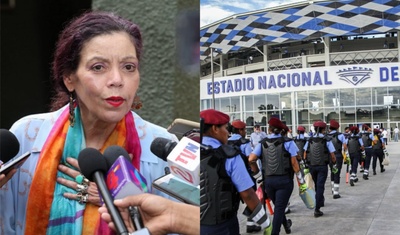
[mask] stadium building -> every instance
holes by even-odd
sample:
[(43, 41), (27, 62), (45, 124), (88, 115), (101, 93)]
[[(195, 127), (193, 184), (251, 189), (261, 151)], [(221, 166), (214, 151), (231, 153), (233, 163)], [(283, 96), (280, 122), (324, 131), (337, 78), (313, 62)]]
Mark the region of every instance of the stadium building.
[(232, 119), (240, 119), (246, 122), (250, 133), (257, 122), (266, 128), (269, 118), (275, 116), (286, 122), (289, 128), (296, 129), (300, 124), (310, 130), (312, 123), (319, 119), (327, 122), (331, 119), (337, 119), (342, 127), (346, 126), (366, 124), (388, 128), (394, 128), (400, 125), (400, 73), (399, 69), (400, 15), (400, 1), (392, 0), (347, 0), (345, 1), (309, 1), (234, 15), (201, 28), (200, 33), (201, 78), (200, 83), (201, 109), (215, 108), (230, 115)]

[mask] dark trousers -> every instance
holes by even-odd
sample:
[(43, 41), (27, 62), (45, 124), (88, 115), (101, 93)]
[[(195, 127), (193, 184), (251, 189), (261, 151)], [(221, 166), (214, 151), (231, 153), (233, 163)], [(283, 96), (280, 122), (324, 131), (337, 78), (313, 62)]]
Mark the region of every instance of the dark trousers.
[(239, 223), (238, 222), (237, 216), (233, 216), (232, 218), (225, 222), (217, 225), (201, 225), (200, 232), (201, 235), (240, 235)]
[(328, 170), (328, 166), (326, 165), (322, 165), (318, 166), (310, 166), (310, 173), (315, 184), (316, 200), (316, 208), (314, 209), (320, 209), (320, 208), (324, 203), (324, 197), (325, 183), (327, 178)]
[(370, 166), (372, 155), (372, 148), (365, 148), (366, 155), (364, 167), (364, 170), (368, 170), (366, 171), (368, 172), (364, 171), (365, 176), (366, 175), (368, 175), (368, 173)]
[(338, 170), (337, 174), (334, 174), (332, 171), (333, 164), (332, 163), (328, 164), (330, 165), (331, 175), (331, 181), (335, 183), (335, 184), (339, 184), (340, 182), (340, 175), (343, 163), (343, 155), (335, 152), (336, 162), (336, 163)]
[(358, 166), (361, 153), (349, 153), (351, 162), (351, 173), (354, 173), (352, 174), (357, 175), (357, 170)]
[(265, 177), (265, 189), (268, 196), (274, 203), (274, 215), (272, 223), (272, 235), (277, 235), (280, 233), (280, 229), (282, 224), (286, 225), (287, 221), (285, 214), (285, 209), (288, 203), (294, 187), (293, 178), (290, 178), (287, 174), (282, 176), (269, 176)]
[(383, 156), (384, 156), (383, 152), (380, 148), (379, 150), (373, 150), (372, 155), (372, 167), (374, 172), (376, 171), (377, 161), (377, 159), (379, 159), (380, 169), (383, 169), (383, 165), (382, 164), (383, 160)]

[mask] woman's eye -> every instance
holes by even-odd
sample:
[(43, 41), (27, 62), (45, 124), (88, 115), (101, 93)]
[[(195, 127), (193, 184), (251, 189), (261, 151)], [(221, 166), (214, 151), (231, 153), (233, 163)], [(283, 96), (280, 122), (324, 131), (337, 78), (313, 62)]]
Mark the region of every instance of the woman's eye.
[(136, 70), (136, 66), (133, 64), (127, 64), (126, 66), (125, 64), (125, 69), (129, 71), (133, 71), (132, 72)]
[(103, 66), (101, 65), (95, 65), (91, 68), (95, 71), (101, 71), (103, 68)]

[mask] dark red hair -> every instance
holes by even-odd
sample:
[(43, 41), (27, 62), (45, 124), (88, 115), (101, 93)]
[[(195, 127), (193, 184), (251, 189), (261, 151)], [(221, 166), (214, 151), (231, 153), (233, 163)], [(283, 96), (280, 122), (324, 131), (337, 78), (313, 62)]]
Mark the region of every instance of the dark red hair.
[(60, 34), (56, 45), (52, 67), (54, 91), (54, 98), (52, 99), (51, 110), (57, 110), (69, 102), (69, 92), (64, 84), (63, 77), (72, 74), (77, 70), (80, 60), (80, 54), (84, 44), (93, 38), (100, 35), (109, 34), (116, 32), (125, 32), (130, 35), (136, 50), (138, 60), (140, 61), (142, 50), (142, 39), (140, 30), (137, 25), (130, 21), (112, 13), (95, 11), (91, 12), (87, 12), (70, 21), (65, 28)]

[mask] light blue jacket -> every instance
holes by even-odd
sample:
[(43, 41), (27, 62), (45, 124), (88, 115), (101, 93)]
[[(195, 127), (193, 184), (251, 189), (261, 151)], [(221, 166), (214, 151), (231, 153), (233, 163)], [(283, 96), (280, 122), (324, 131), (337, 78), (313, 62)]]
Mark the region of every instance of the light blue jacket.
[[(20, 143), (20, 152), (16, 155), (18, 156), (30, 150), (31, 155), (7, 184), (0, 188), (0, 235), (11, 235), (15, 234), (20, 235), (24, 234), (25, 226), (25, 215), (30, 188), (40, 153), (45, 142), (56, 121), (67, 106), (59, 110), (48, 113), (29, 115), (19, 120), (11, 127), (10, 131), (14, 133)], [(158, 137), (168, 138), (175, 141), (179, 141), (174, 134), (169, 133), (166, 129), (146, 121), (139, 117), (136, 113), (132, 112), (135, 123), (135, 127), (138, 133), (141, 147), (140, 166), (140, 172), (146, 179), (148, 188), (150, 192), (166, 197), (167, 195), (157, 190), (152, 190), (152, 182), (165, 174), (164, 169), (168, 164), (161, 160), (150, 151), (150, 147), (153, 140)], [(48, 190), (44, 187), (43, 190)]]

